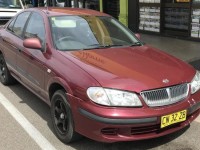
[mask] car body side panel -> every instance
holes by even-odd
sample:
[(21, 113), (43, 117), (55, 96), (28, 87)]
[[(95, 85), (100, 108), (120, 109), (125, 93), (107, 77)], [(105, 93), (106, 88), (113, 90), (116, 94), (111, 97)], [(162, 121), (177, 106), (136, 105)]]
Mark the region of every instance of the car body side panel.
[[(100, 86), (100, 84), (92, 77), (78, 66), (58, 53), (55, 51), (53, 51), (53, 54), (48, 56), (50, 57), (47, 61), (45, 65), (51, 71), (46, 75), (45, 80), (45, 84), (46, 88), (44, 88), (48, 91), (49, 88), (52, 84), (57, 83), (58, 83), (66, 89), (66, 92), (70, 94), (75, 96), (79, 96), (83, 98), (84, 100), (88, 100), (88, 98), (86, 95), (86, 89), (90, 87), (91, 85), (94, 86)], [(87, 84), (90, 83), (92, 84)]]
[(11, 73), (14, 72), (16, 72), (17, 68), (16, 67), (17, 51), (17, 48), (15, 44), (14, 46), (13, 39), (16, 39), (16, 37), (12, 34), (8, 32), (6, 33), (4, 29), (2, 29), (1, 36), (1, 45), (0, 49), (1, 49), (4, 55), (4, 59), (6, 60), (7, 65), (9, 69), (10, 71), (11, 69)]
[(19, 68), (19, 72), (23, 72), (24, 69), (25, 73), (23, 75), (24, 78), (22, 79), (26, 79), (22, 82), (28, 82), (25, 84), (28, 84), (35, 92), (40, 93), (43, 98), (44, 96), (44, 83), (45, 73), (47, 69), (46, 68), (43, 63), (47, 60), (46, 59), (43, 54), (40, 50), (34, 50), (23, 48), (23, 50), (19, 52), (18, 51), (17, 62), (17, 66), (21, 66), (21, 68)]

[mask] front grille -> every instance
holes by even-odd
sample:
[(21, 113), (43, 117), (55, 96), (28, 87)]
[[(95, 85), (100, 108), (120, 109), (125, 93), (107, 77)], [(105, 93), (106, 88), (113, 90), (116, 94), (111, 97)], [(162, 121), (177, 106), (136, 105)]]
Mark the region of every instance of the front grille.
[(188, 96), (189, 86), (189, 84), (180, 84), (182, 85), (178, 85), (166, 88), (158, 89), (156, 90), (144, 91), (140, 93), (142, 97), (145, 101), (147, 105), (153, 107), (158, 106), (162, 106), (172, 104), (178, 102), (182, 100)]
[(132, 136), (143, 135), (154, 134), (158, 134), (164, 132), (168, 130), (174, 129), (180, 127), (182, 123), (177, 123), (172, 125), (171, 125), (161, 129), (160, 126), (160, 124), (149, 126), (139, 127), (135, 127), (131, 128), (131, 134)]
[(101, 132), (103, 135), (110, 136), (117, 136), (121, 135), (124, 136), (128, 136), (141, 137), (141, 135), (146, 135), (159, 134), (168, 130), (174, 129), (180, 127), (182, 123), (183, 125), (184, 123), (182, 122), (180, 123), (173, 124), (171, 125), (161, 129), (160, 126), (160, 124), (150, 125), (143, 126), (131, 127), (123, 128), (125, 127), (121, 128), (105, 128), (101, 130)]
[(138, 135), (142, 134), (155, 133), (159, 131), (160, 127), (160, 125), (153, 125), (151, 126), (137, 127), (135, 127), (131, 128), (131, 135)]

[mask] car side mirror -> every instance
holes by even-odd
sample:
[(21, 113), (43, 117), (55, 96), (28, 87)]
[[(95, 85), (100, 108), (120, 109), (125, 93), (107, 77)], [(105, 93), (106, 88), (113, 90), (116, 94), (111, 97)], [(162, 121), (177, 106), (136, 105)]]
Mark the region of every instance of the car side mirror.
[(42, 46), (40, 40), (37, 38), (28, 38), (23, 41), (23, 46), (27, 48), (35, 49), (42, 50)]
[(135, 36), (139, 39), (141, 39), (141, 35), (138, 33), (136, 33)]

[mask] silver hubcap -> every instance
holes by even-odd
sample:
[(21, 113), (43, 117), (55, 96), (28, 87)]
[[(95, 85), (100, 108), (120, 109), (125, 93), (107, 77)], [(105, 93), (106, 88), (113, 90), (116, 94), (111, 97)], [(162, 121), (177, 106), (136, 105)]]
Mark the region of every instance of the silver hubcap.
[(60, 116), (61, 119), (65, 119), (65, 117), (64, 113), (61, 113)]

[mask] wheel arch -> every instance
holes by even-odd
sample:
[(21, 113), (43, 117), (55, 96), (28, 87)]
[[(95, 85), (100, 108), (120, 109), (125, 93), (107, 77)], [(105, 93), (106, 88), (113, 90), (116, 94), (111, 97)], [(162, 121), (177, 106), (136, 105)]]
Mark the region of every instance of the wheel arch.
[(70, 87), (63, 79), (59, 78), (55, 78), (50, 80), (52, 81), (47, 85), (49, 85), (48, 88), (48, 92), (50, 103), (51, 101), (51, 99), (54, 93), (58, 90), (65, 90), (66, 93), (71, 94), (72, 94), (72, 91)]
[(48, 90), (49, 96), (49, 100), (51, 101), (53, 94), (58, 90), (65, 90), (66, 91), (64, 87), (58, 83), (52, 83), (49, 88)]

